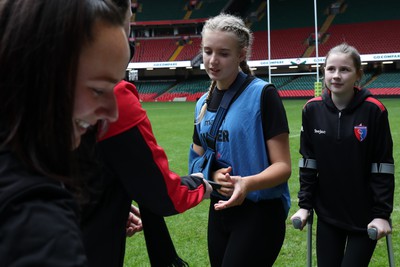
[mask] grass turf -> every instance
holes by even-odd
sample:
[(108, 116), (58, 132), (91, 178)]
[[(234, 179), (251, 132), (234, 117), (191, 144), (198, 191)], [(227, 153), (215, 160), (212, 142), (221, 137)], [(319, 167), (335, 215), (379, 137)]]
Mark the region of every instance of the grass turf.
[[(169, 159), (170, 168), (178, 174), (183, 175), (187, 173), (187, 163), (188, 149), (192, 139), (193, 125), (194, 103), (185, 103), (143, 103), (153, 126), (153, 130), (158, 142), (165, 150)], [(306, 266), (306, 230), (300, 231), (293, 228), (289, 219), (292, 214), (297, 210), (297, 194), (299, 187), (297, 166), (299, 157), (299, 135), (301, 124), (301, 110), (306, 101), (307, 100), (284, 100), (290, 129), (290, 145), (292, 161), (292, 173), (289, 184), (292, 200), (292, 207), (289, 213), (285, 240), (279, 256), (274, 266)], [(207, 248), (206, 233), (209, 201), (205, 200), (196, 207), (181, 214), (165, 218), (167, 223), (178, 254), (193, 267), (204, 267), (209, 266)], [(380, 99), (388, 109), (394, 147), (394, 154), (396, 169), (396, 184), (399, 180), (400, 152), (400, 99)], [(125, 267), (150, 266), (147, 254), (143, 233), (141, 232), (127, 239), (125, 261)], [(395, 197), (394, 210), (392, 215), (393, 225), (393, 246), (396, 256), (395, 263), (400, 266), (400, 258), (396, 252), (400, 251), (400, 238), (398, 234), (400, 214), (398, 199), (399, 190), (398, 186), (395, 190)], [(385, 239), (379, 241), (370, 264), (373, 267), (388, 266), (387, 253)], [(315, 249), (315, 226), (314, 224), (313, 255), (313, 266), (316, 266)]]

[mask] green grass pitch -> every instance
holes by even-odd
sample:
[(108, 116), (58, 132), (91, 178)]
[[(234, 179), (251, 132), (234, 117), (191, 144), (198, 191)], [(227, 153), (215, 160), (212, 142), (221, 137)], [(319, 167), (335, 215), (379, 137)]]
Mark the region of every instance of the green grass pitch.
[[(143, 103), (153, 126), (153, 130), (158, 142), (165, 150), (169, 159), (170, 168), (178, 174), (183, 175), (187, 173), (187, 157), (193, 131), (193, 123), (194, 103)], [(299, 188), (298, 178), (299, 142), (299, 135), (301, 123), (301, 110), (306, 100), (284, 100), (290, 128), (290, 145), (292, 161), (292, 175), (289, 181), (289, 185), (292, 199), (292, 207), (289, 213), (285, 241), (275, 265), (284, 267), (293, 266), (306, 266), (306, 230), (300, 231), (293, 229), (289, 218), (297, 209), (297, 192)], [(205, 200), (196, 207), (184, 213), (166, 218), (167, 223), (178, 254), (193, 267), (209, 267), (206, 239), (208, 208), (209, 201)], [(400, 99), (380, 99), (388, 109), (394, 147), (394, 154), (396, 169), (396, 185), (399, 181), (400, 151)], [(143, 233), (139, 233), (127, 239), (125, 262), (125, 267), (150, 266), (146, 250)], [(400, 266), (400, 232), (399, 187), (396, 187), (394, 209), (392, 216), (393, 224), (393, 234), (392, 234), (396, 265)], [(381, 239), (378, 243), (370, 265), (376, 267), (388, 266), (388, 262), (385, 239)], [(315, 226), (314, 224), (313, 255), (313, 265), (316, 266), (315, 249)]]

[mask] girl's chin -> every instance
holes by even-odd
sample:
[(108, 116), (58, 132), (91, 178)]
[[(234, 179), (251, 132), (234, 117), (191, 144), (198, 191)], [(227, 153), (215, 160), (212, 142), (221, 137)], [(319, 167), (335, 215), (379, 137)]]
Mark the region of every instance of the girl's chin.
[(73, 145), (73, 149), (72, 147), (73, 150), (78, 148), (81, 142), (81, 136), (79, 135), (80, 136), (75, 136), (74, 141), (72, 145)]
[(73, 149), (75, 149), (80, 146), (81, 141), (81, 139), (82, 135), (86, 132), (84, 131), (83, 130), (83, 129), (79, 127), (75, 127), (74, 132), (73, 146)]

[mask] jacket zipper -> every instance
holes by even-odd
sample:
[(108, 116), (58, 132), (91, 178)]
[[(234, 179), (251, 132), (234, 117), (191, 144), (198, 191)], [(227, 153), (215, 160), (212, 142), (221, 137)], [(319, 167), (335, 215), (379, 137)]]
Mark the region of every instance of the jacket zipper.
[(337, 135), (337, 139), (339, 142), (341, 138), (340, 134), (341, 122), (341, 112), (339, 112), (338, 115), (338, 127), (337, 131), (338, 130)]

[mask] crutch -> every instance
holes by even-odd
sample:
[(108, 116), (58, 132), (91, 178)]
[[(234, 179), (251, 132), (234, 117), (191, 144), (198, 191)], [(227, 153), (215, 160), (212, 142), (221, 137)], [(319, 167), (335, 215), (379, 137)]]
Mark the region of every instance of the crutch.
[[(386, 242), (388, 255), (389, 265), (391, 267), (395, 267), (394, 255), (392, 241), (392, 236), (393, 235), (389, 234), (387, 235), (386, 236)], [(368, 229), (368, 233), (369, 237), (373, 240), (376, 240), (377, 238), (378, 232), (376, 228), (370, 228)], [(391, 222), (391, 220), (389, 220), (390, 226), (392, 225)]]
[[(309, 215), (307, 219), (307, 265), (308, 267), (312, 267), (312, 231), (313, 217), (314, 213), (312, 209), (310, 210), (309, 211)], [(292, 219), (293, 227), (296, 229), (301, 229), (302, 223), (300, 218), (298, 217), (296, 217)]]

